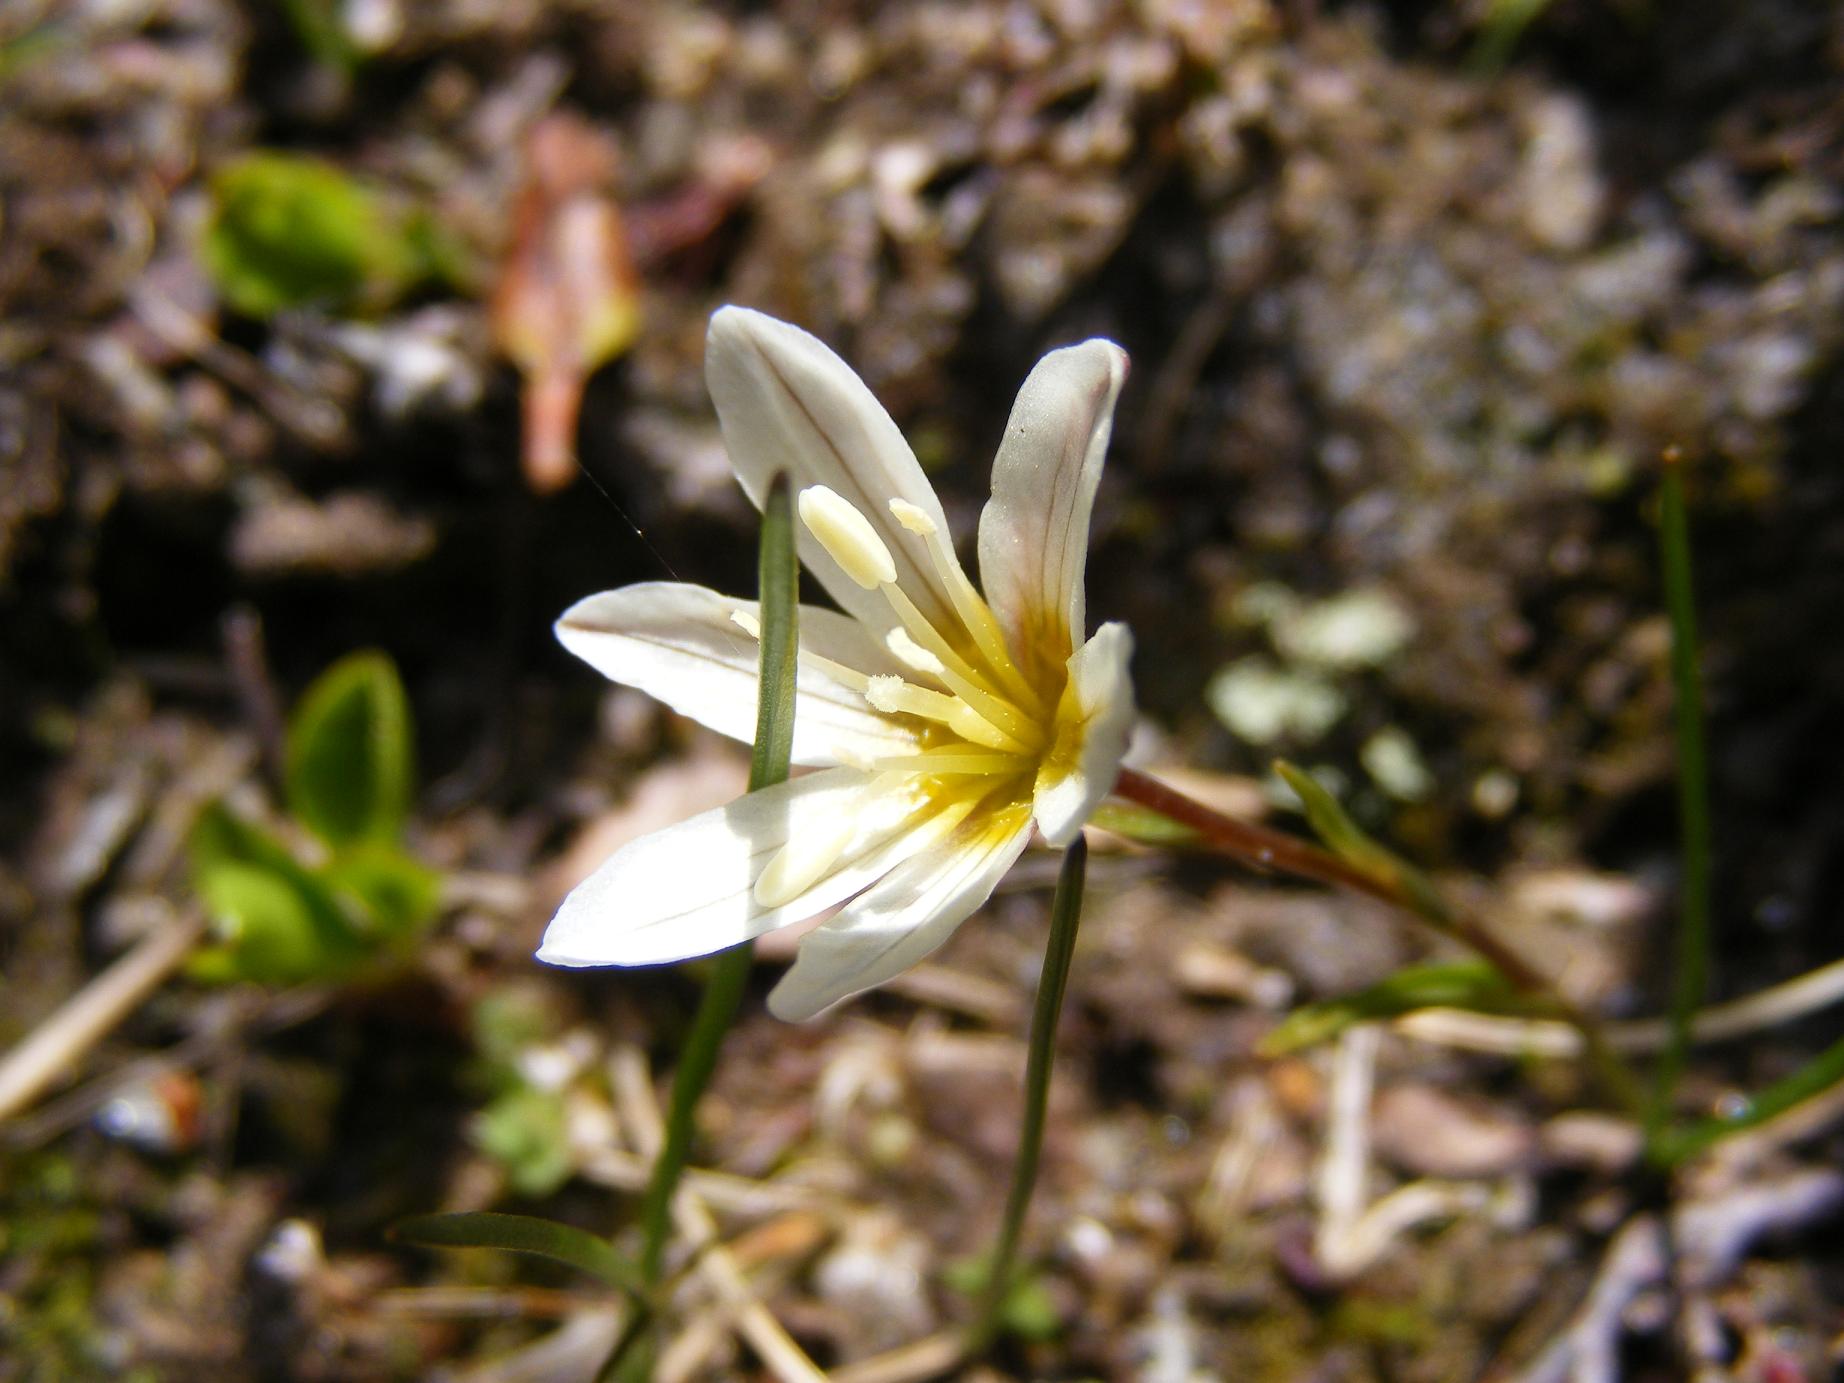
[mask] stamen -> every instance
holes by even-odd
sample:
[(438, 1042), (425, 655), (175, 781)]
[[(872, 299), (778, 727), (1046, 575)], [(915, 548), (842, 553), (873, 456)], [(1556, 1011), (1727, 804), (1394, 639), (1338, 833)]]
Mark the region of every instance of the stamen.
[(1026, 765), (1015, 755), (997, 751), (985, 752), (960, 746), (946, 745), (910, 755), (898, 755), (878, 759), (874, 765), (878, 770), (923, 774), (984, 776), (1022, 772)]
[(900, 587), (890, 584), (881, 588), (885, 597), (924, 650), (935, 655), (942, 666), (936, 674), (955, 695), (970, 703), (983, 718), (1018, 740), (1029, 743), (1042, 742), (1042, 732), (1033, 720), (988, 687), (978, 672), (954, 651), (943, 636), (930, 624)]
[(1038, 695), (1012, 662), (995, 616), (967, 577), (950, 545), (930, 516), (917, 505), (895, 497), (888, 502), (892, 514), (906, 530), (924, 538), (931, 562), (945, 587), (962, 622), (987, 664), (1022, 704), (1037, 712), (1042, 709)]
[(891, 513), (906, 530), (919, 536), (928, 537), (938, 533), (938, 526), (920, 506), (900, 498), (893, 498), (888, 502)]
[(889, 714), (905, 713), (946, 724), (964, 739), (983, 746), (1015, 754), (1029, 754), (1028, 747), (981, 716), (967, 701), (912, 685), (893, 675), (880, 675), (869, 678), (864, 695), (873, 708)]
[(896, 567), (888, 549), (867, 517), (847, 500), (826, 486), (812, 486), (800, 492), (798, 503), (801, 519), (810, 532), (850, 579), (864, 589), (871, 590), (896, 579)]
[[(800, 663), (824, 673), (852, 690), (862, 693), (868, 680), (868, 675), (801, 647), (796, 650)], [(759, 641), (761, 637), (760, 621), (754, 614), (739, 609), (729, 612), (729, 619), (750, 637)]]
[(763, 908), (777, 908), (791, 902), (826, 876), (843, 854), (859, 824), (855, 813), (841, 813), (829, 830), (824, 822), (796, 832), (770, 860), (756, 880), (752, 892), (756, 903)]
[(886, 634), (885, 643), (891, 654), (912, 670), (932, 676), (940, 676), (944, 669), (944, 664), (940, 658), (921, 646), (904, 628), (893, 628)]

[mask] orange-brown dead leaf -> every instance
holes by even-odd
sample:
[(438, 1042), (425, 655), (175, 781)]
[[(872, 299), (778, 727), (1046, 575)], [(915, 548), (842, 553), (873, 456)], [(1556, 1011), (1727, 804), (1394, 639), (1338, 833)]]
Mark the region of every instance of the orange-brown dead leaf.
[(574, 477), (575, 435), (583, 388), (595, 369), (629, 348), (639, 330), (638, 285), (620, 212), (607, 191), (617, 158), (609, 140), (573, 114), (552, 114), (533, 127), (527, 147), (527, 175), (515, 208), (510, 245), (491, 307), (495, 340), (524, 377), (522, 466), (528, 485), (541, 494), (561, 489)]

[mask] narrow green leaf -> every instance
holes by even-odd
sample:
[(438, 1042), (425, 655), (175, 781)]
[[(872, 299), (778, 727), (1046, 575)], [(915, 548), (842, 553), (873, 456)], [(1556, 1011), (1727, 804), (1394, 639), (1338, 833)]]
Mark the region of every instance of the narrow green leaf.
[[(772, 481), (763, 506), (758, 566), (760, 645), (757, 733), (752, 755), (751, 792), (786, 781), (789, 772), (794, 720), (798, 633), (798, 565), (794, 540), (792, 490), (785, 474)], [(743, 996), (753, 958), (753, 947), (746, 943), (716, 957), (674, 1077), (662, 1147), (651, 1176), (641, 1211), (643, 1238), (641, 1269), (646, 1282), (657, 1283), (662, 1276), (670, 1223), (670, 1203), (688, 1158), (695, 1129), (695, 1108), (715, 1068), (723, 1040)]]
[(1529, 1006), (1493, 966), (1480, 960), (1455, 963), (1408, 967), (1355, 994), (1301, 1006), (1290, 1013), (1261, 1043), (1260, 1054), (1273, 1058), (1328, 1041), (1356, 1023), (1385, 1020), (1424, 1008), (1445, 1007), (1500, 1014), (1527, 1011)]
[(297, 706), (289, 727), (286, 761), (286, 790), (290, 812), (335, 848), (361, 843), (396, 844), (409, 811), (414, 779), (413, 728), (408, 700), (393, 662), (382, 652), (365, 651), (341, 659), (311, 685)]
[(1659, 1060), (1645, 1124), (1648, 1145), (1656, 1148), (1669, 1120), (1673, 1096), (1689, 1050), (1693, 1015), (1707, 994), (1711, 954), (1710, 909), (1712, 832), (1709, 815), (1705, 732), (1689, 525), (1680, 461), (1673, 455), (1664, 464), (1661, 488), (1661, 566), (1672, 635), (1670, 661), (1675, 707), (1675, 730), (1682, 865), (1678, 925), (1674, 939), (1674, 978), (1669, 1015), (1669, 1040)]
[(1803, 1066), (1759, 1092), (1732, 1116), (1705, 1119), (1679, 1131), (1660, 1135), (1654, 1145), (1654, 1160), (1667, 1167), (1678, 1165), (1725, 1138), (1768, 1121), (1844, 1082), (1844, 1040), (1840, 1040)]
[(791, 487), (784, 475), (772, 484), (763, 506), (758, 567), (759, 613), (761, 627), (757, 727), (752, 753), (750, 787), (752, 791), (785, 781), (790, 763), (794, 724), (798, 645), (798, 565), (793, 525)]
[(396, 1241), (434, 1247), (489, 1248), (542, 1257), (581, 1270), (628, 1294), (645, 1295), (636, 1265), (605, 1240), (586, 1231), (539, 1217), (491, 1212), (466, 1212), (413, 1217), (393, 1225), (388, 1236)]
[(1194, 829), (1150, 809), (1131, 802), (1108, 800), (1099, 805), (1089, 818), (1089, 825), (1143, 844), (1166, 846), (1183, 845), (1198, 841), (1198, 834)]
[(1409, 900), (1418, 912), (1436, 923), (1448, 915), (1446, 906), (1435, 888), (1422, 873), (1370, 837), (1351, 819), (1333, 795), (1310, 774), (1285, 760), (1275, 762), (1274, 769), (1300, 799), (1312, 830), (1332, 853), (1383, 883), (1386, 887)]

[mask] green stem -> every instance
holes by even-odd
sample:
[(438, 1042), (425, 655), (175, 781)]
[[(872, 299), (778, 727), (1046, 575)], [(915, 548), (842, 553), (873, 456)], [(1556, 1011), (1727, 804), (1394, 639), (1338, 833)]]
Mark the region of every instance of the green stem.
[(1699, 669), (1690, 537), (1680, 460), (1668, 453), (1661, 488), (1661, 534), (1663, 581), (1672, 634), (1670, 664), (1675, 700), (1675, 731), (1683, 876), (1675, 948), (1675, 973), (1669, 1013), (1669, 1038), (1659, 1061), (1645, 1124), (1647, 1148), (1659, 1160), (1675, 1090), (1687, 1058), (1695, 1011), (1707, 993), (1709, 975), (1711, 846), (1703, 701)]
[(1054, 1055), (1055, 1037), (1079, 924), (1085, 879), (1087, 848), (1085, 839), (1079, 834), (1065, 855), (1052, 908), (1050, 933), (1034, 1006), (1025, 1079), (1024, 1106), (1018, 1151), (999, 1238), (993, 1251), (979, 1309), (970, 1338), (970, 1352), (978, 1353), (992, 1341), (1013, 1283), (1014, 1265), (1039, 1166)]
[[(744, 993), (753, 960), (753, 944), (746, 943), (716, 955), (673, 1080), (662, 1142), (641, 1208), (642, 1244), (640, 1268), (644, 1282), (657, 1289), (663, 1279), (673, 1199), (687, 1162), (696, 1129), (695, 1114)], [(749, 786), (753, 792), (787, 780), (791, 753), (798, 646), (798, 567), (795, 552), (790, 489), (785, 476), (776, 478), (764, 503), (759, 563), (760, 681), (757, 724)], [(638, 1339), (646, 1324), (638, 1321), (603, 1371), (635, 1369), (644, 1377), (646, 1351)]]
[(641, 1212), (643, 1239), (640, 1263), (644, 1281), (657, 1287), (663, 1276), (665, 1250), (670, 1237), (670, 1204), (686, 1164), (695, 1130), (695, 1109), (714, 1071), (721, 1047), (744, 993), (753, 960), (753, 945), (746, 943), (716, 956), (674, 1077), (663, 1142), (651, 1174)]

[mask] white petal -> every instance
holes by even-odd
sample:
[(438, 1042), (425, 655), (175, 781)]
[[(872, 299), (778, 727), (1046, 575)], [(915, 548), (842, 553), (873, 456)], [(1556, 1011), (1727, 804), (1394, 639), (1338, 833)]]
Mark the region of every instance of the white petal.
[[(907, 803), (873, 786), (873, 775), (842, 768), (813, 774), (754, 793), (623, 846), (568, 895), (546, 932), (537, 955), (540, 961), (563, 966), (650, 965), (713, 953), (806, 918), (855, 894), (923, 847), (905, 828)], [(820, 832), (842, 817), (858, 819), (860, 828), (828, 872), (800, 893), (773, 907), (762, 907), (752, 895), (755, 878), (793, 835)]]
[[(638, 688), (722, 734), (748, 743), (756, 730), (759, 645), (732, 617), (757, 618), (757, 603), (726, 596), (702, 587), (677, 583), (643, 583), (585, 598), (565, 612), (555, 627), (560, 643), (614, 681)], [(870, 709), (862, 694), (804, 660), (798, 670), (793, 762), (802, 765), (862, 764), (877, 756), (905, 752), (914, 746), (914, 735), (895, 721)], [(862, 625), (833, 611), (802, 606), (798, 615), (801, 648), (871, 676), (903, 671), (902, 665)]]
[(1052, 846), (1066, 846), (1116, 782), (1131, 734), (1135, 712), (1129, 668), (1133, 641), (1126, 625), (1109, 621), (1068, 660), (1068, 679), (1056, 717), (1056, 745), (1039, 772), (1032, 806), (1039, 827)]
[(1019, 810), (1001, 816), (977, 815), (939, 845), (910, 859), (801, 941), (795, 964), (770, 993), (769, 1007), (776, 1016), (789, 1021), (802, 1021), (853, 995), (883, 983), (930, 955), (985, 901), (1026, 845), (1032, 832), (1028, 816)]
[[(891, 553), (898, 583), (931, 622), (942, 628), (952, 606), (929, 559), (923, 539), (900, 524), (889, 509), (892, 498), (914, 505), (943, 533), (947, 527), (941, 505), (899, 429), (862, 381), (833, 351), (807, 332), (755, 311), (732, 306), (720, 309), (711, 320), (707, 337), (706, 376), (731, 461), (746, 492), (760, 506), (773, 475), (784, 470), (797, 490), (820, 484), (836, 492), (866, 517)], [(799, 534), (799, 557), (843, 609), (883, 632), (897, 623), (883, 597), (851, 580), (804, 526)]]
[(992, 495), (979, 520), (978, 550), (982, 589), (1016, 651), (1042, 638), (1054, 639), (1053, 657), (1066, 658), (1085, 634), (1084, 570), (1092, 506), (1108, 444), (1115, 403), (1127, 373), (1127, 354), (1112, 342), (1097, 339), (1047, 354), (1031, 372), (1017, 397), (992, 471)]

